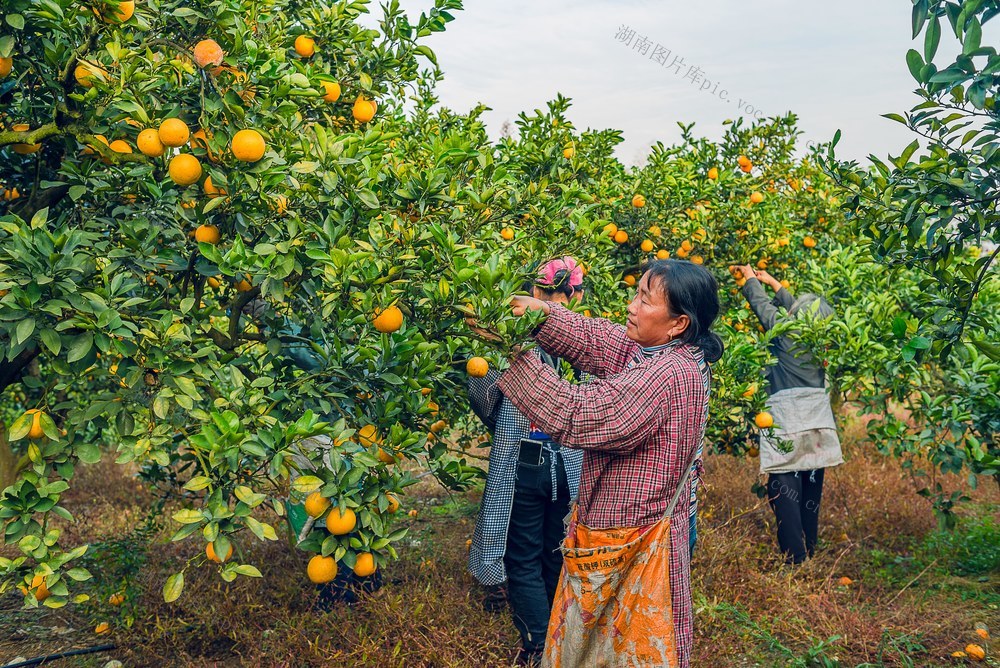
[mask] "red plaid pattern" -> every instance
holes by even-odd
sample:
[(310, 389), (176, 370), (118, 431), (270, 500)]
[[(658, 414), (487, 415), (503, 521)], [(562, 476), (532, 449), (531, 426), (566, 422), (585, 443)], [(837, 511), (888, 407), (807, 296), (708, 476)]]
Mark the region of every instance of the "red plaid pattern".
[[(552, 303), (549, 316), (535, 337), (542, 348), (598, 378), (583, 385), (571, 385), (532, 355), (520, 355), (498, 381), (502, 392), (521, 411), (564, 447), (585, 449), (579, 496), (579, 520), (592, 528), (648, 526), (660, 520), (696, 449), (703, 432), (707, 394), (698, 363), (702, 351), (686, 343), (668, 347), (659, 355), (628, 366), (641, 353), (638, 345), (626, 337), (625, 328), (602, 319), (585, 317)], [(681, 666), (689, 665), (693, 639), (693, 618), (690, 581), (689, 528), (690, 482), (686, 486), (671, 518), (670, 571), (675, 629)]]

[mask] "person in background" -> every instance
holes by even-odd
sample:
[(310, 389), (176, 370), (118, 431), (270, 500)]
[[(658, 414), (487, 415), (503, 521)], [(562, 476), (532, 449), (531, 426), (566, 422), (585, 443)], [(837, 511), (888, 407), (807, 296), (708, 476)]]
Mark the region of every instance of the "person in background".
[(682, 260), (651, 261), (628, 308), (627, 326), (579, 315), (558, 304), (527, 297), (514, 297), (514, 315), (539, 309), (547, 316), (533, 338), (549, 354), (560, 356), (596, 378), (580, 386), (567, 383), (532, 354), (517, 354), (498, 382), (503, 395), (564, 447), (585, 452), (578, 499), (563, 546), (564, 564), (548, 630), (543, 666), (605, 665), (690, 666), (693, 641), (693, 616), (690, 581), (690, 475), (705, 428), (711, 377), (709, 363), (720, 359), (724, 345), (710, 329), (719, 312), (718, 283), (705, 268)]
[[(824, 368), (812, 355), (787, 336), (778, 336), (770, 344), (771, 353), (778, 359), (766, 372), (767, 407), (775, 422), (774, 428), (760, 435), (760, 472), (768, 475), (767, 485), (768, 499), (776, 518), (778, 543), (787, 563), (800, 563), (814, 554), (818, 535), (819, 514), (825, 469), (844, 462), (826, 384)], [(803, 294), (797, 298), (768, 272), (744, 264), (735, 275), (745, 278), (742, 293), (765, 330), (770, 330), (782, 318), (779, 309), (784, 308), (791, 319), (808, 313), (811, 317), (827, 318), (833, 315), (833, 310), (825, 300), (814, 294)], [(770, 300), (764, 290), (766, 284), (776, 293)]]
[[(500, 370), (492, 368), (484, 378), (468, 378), (469, 401), (474, 411), (491, 433), (492, 441), (487, 478), (468, 559), (468, 570), (490, 593), (488, 603), (495, 602), (506, 581), (508, 599), (522, 644), (518, 662), (528, 665), (537, 664), (544, 646), (552, 602), (562, 564), (559, 545), (564, 535), (564, 520), (578, 487), (583, 455), (582, 451), (564, 450), (510, 402), (497, 387)], [(568, 303), (582, 283), (582, 270), (571, 257), (550, 260), (541, 267), (534, 282), (526, 286), (537, 298), (560, 304)], [(565, 374), (561, 360), (540, 350), (530, 353), (559, 376)]]

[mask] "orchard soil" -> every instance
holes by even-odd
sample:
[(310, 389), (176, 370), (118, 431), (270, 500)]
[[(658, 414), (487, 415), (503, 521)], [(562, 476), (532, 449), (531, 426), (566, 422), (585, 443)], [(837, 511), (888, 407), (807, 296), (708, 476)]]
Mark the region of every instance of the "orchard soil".
[[(482, 593), (465, 570), (467, 543), (472, 534), (480, 491), (452, 495), (427, 478), (411, 488), (399, 516), (411, 531), (401, 545), (402, 558), (385, 571), (385, 587), (353, 606), (322, 612), (315, 607), (316, 593), (305, 577), (305, 555), (290, 550), (286, 541), (266, 544), (241, 539), (235, 558), (259, 566), (265, 577), (224, 583), (191, 542), (169, 543), (170, 529), (161, 526), (139, 531), (154, 500), (127, 471), (108, 460), (82, 469), (66, 503), (76, 514), (76, 523), (63, 527), (73, 543), (93, 543), (89, 566), (96, 578), (80, 586), (92, 601), (58, 610), (25, 610), (16, 591), (0, 597), (0, 664), (109, 643), (118, 646), (112, 651), (46, 662), (46, 666), (103, 666), (112, 658), (128, 666), (512, 666), (517, 642), (509, 614), (485, 612)], [(693, 572), (697, 613), (695, 666), (938, 666), (962, 664), (950, 655), (976, 640), (975, 624), (987, 625), (994, 636), (1000, 634), (1000, 492), (988, 479), (958, 509), (958, 526), (951, 532), (939, 530), (928, 501), (914, 492), (926, 479), (914, 479), (895, 461), (869, 451), (862, 419), (852, 418), (843, 433), (848, 463), (828, 473), (822, 514), (820, 551), (814, 559), (799, 567), (786, 567), (777, 559), (771, 510), (749, 490), (757, 475), (757, 461), (716, 454), (708, 457)], [(182, 598), (174, 604), (164, 604), (160, 591), (166, 577), (192, 558)], [(110, 606), (108, 597), (119, 590), (126, 595), (122, 606)], [(945, 488), (958, 488), (965, 480), (941, 477)], [(95, 635), (95, 625), (110, 622), (110, 634)], [(994, 666), (1000, 647), (988, 647), (988, 664)]]

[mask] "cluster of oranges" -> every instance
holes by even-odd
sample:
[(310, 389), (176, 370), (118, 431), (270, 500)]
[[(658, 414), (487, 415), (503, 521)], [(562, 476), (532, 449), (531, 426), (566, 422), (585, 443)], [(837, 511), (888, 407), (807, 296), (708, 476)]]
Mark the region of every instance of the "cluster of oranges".
[[(325, 518), (324, 526), (331, 535), (342, 536), (350, 534), (357, 526), (357, 515), (353, 509), (334, 506), (330, 500), (317, 491), (310, 494), (305, 500), (304, 507), (307, 514), (316, 521)], [(307, 575), (312, 582), (319, 584), (330, 582), (335, 579), (338, 572), (337, 562), (333, 557), (317, 554), (310, 559), (307, 566)], [(361, 552), (356, 555), (353, 571), (357, 577), (366, 577), (375, 573), (377, 567), (373, 552)], [(401, 506), (398, 500), (393, 494), (386, 494), (390, 504), (387, 509), (389, 513), (396, 513)]]

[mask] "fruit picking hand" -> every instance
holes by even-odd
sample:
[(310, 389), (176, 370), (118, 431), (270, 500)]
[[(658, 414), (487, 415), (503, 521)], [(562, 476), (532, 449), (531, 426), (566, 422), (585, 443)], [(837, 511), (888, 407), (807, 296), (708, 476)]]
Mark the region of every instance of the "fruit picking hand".
[(772, 276), (765, 270), (758, 270), (755, 275), (761, 283), (768, 285), (777, 292), (782, 287), (779, 281)]
[(747, 279), (758, 277), (754, 268), (751, 265), (747, 264), (745, 265), (736, 265), (737, 272), (735, 277), (738, 281), (740, 278)]
[(536, 299), (532, 297), (522, 296), (516, 296), (512, 298), (511, 304), (513, 315), (520, 317), (525, 314), (527, 310), (542, 310), (547, 316), (549, 313), (549, 307), (547, 303), (541, 300)]

